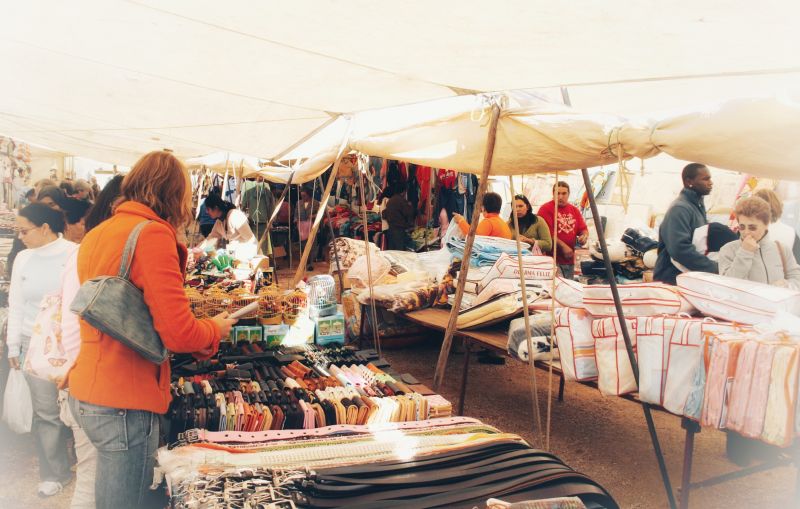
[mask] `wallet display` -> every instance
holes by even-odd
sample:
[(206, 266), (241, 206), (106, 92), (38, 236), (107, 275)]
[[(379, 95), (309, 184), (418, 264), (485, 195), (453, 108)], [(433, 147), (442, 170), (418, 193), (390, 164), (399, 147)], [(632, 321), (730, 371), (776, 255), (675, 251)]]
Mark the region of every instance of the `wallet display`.
[(437, 395), (408, 375), (390, 374), (389, 365), (372, 350), (357, 351), (347, 347), (319, 348), (309, 345), (295, 349), (270, 351), (262, 344), (241, 343), (223, 350), (214, 361), (175, 363), (171, 387), (173, 399), (168, 412), (170, 424), (169, 440), (173, 441), (185, 430), (195, 428), (217, 431), (252, 431), (310, 429), (333, 425), (355, 425), (415, 421), (451, 415), (452, 407), (445, 399)]

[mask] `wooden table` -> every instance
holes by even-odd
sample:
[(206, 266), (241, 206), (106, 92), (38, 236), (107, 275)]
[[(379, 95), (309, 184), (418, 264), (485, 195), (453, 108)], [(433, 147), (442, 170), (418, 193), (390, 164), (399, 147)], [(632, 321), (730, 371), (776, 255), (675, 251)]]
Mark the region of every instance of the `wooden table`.
[[(711, 486), (743, 477), (791, 463), (800, 464), (800, 448), (797, 443), (791, 448), (789, 457), (781, 457), (697, 482), (691, 482), (691, 472), (693, 464), (694, 443), (695, 435), (701, 431), (699, 424), (685, 417), (677, 416), (682, 418), (682, 426), (686, 432), (685, 436), (683, 466), (681, 476), (681, 484), (678, 490), (679, 508), (688, 509), (690, 492), (694, 489)], [(463, 415), (467, 384), (471, 345), (476, 344), (482, 347), (489, 348), (510, 357), (507, 352), (508, 328), (497, 325), (482, 329), (472, 330), (456, 330), (454, 337), (464, 340), (465, 354), (458, 410), (458, 415)], [(408, 320), (435, 330), (445, 331), (449, 320), (449, 310), (432, 308), (410, 312), (404, 315)], [(563, 401), (565, 380), (560, 362), (553, 360), (552, 371), (560, 376), (558, 400)], [(620, 396), (625, 399), (641, 404), (637, 392)], [(546, 361), (536, 361), (535, 364), (538, 369), (550, 370), (550, 363)], [(800, 471), (798, 471), (798, 480), (796, 484), (796, 500), (800, 503)], [(674, 415), (661, 407), (651, 404), (651, 408)], [(582, 384), (597, 388), (596, 382), (578, 382)]]
[[(458, 406), (458, 415), (463, 415), (471, 354), (472, 345), (490, 349), (509, 357), (507, 349), (508, 337), (508, 327), (499, 325), (473, 330), (456, 330), (453, 337), (463, 339), (465, 352)], [(404, 317), (413, 322), (432, 329), (442, 331), (446, 330), (450, 314), (449, 310), (438, 308), (427, 308), (404, 314)], [(558, 400), (563, 401), (565, 381), (559, 360), (553, 360), (552, 365), (552, 373), (559, 375), (559, 387)], [(540, 369), (551, 371), (550, 361), (535, 361), (535, 366)]]

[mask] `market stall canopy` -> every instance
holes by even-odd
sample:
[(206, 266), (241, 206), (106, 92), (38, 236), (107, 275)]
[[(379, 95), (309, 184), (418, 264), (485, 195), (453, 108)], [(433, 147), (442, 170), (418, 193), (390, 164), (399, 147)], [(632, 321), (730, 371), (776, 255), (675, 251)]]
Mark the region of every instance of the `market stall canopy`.
[(185, 164), (190, 171), (204, 168), (222, 174), (229, 173), (233, 175), (247, 177), (258, 173), (260, 170), (259, 160), (253, 157), (240, 154), (225, 152), (217, 152), (205, 156), (186, 159)]
[[(793, 140), (800, 138), (800, 103), (789, 98), (753, 98), (729, 101), (692, 110), (630, 120), (614, 115), (581, 112), (531, 94), (512, 93), (502, 96), (508, 103), (500, 116), (492, 168), (493, 175), (528, 174), (571, 170), (610, 164), (633, 157), (650, 158), (662, 152), (679, 159), (701, 162), (719, 168), (745, 172), (756, 176), (799, 180), (800, 148)], [(473, 96), (435, 102), (424, 112), (412, 111), (419, 106), (397, 108), (353, 115), (351, 121), (348, 148), (368, 154), (430, 166), (480, 174), (488, 128), (488, 97)], [(342, 121), (331, 126), (308, 143), (320, 151), (296, 168), (295, 182), (303, 182), (321, 173), (334, 161), (339, 140), (346, 135), (347, 123)], [(304, 147), (297, 147), (295, 155), (299, 156)]]
[[(737, 76), (772, 77), (771, 73), (796, 72), (800, 32), (794, 27), (800, 5), (782, 0), (731, 3), (712, 1), (571, 2), (568, 6), (543, 0), (510, 0), (487, 9), (485, 2), (445, 0), (437, 2), (418, 0), (391, 3), (362, 0), (343, 3), (302, 0), (293, 2), (106, 0), (67, 2), (33, 0), (15, 3), (5, 14), (0, 53), (8, 71), (0, 75), (0, 133), (68, 153), (128, 165), (146, 151), (167, 147), (183, 158), (221, 151), (248, 154), (266, 159), (281, 159), (302, 139), (332, 123), (337, 115), (487, 91), (570, 86), (574, 105), (586, 112), (608, 111), (625, 116), (630, 83), (654, 84), (665, 78), (698, 78), (709, 84), (704, 93), (728, 94), (725, 83), (713, 80)], [(656, 110), (689, 99), (690, 93), (676, 94), (666, 86), (649, 88), (644, 102)], [(509, 142), (517, 138), (503, 127)]]

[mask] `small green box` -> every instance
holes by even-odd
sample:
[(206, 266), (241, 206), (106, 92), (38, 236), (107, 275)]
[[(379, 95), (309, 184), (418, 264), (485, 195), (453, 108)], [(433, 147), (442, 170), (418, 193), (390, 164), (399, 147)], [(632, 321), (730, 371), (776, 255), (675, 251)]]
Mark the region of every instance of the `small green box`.
[(344, 344), (344, 314), (339, 310), (336, 314), (328, 316), (314, 318), (316, 325), (315, 329), (316, 333), (316, 344), (322, 346), (333, 344)]
[(277, 325), (263, 325), (263, 338), (269, 348), (276, 348), (280, 346), (290, 329), (289, 325), (283, 324)]

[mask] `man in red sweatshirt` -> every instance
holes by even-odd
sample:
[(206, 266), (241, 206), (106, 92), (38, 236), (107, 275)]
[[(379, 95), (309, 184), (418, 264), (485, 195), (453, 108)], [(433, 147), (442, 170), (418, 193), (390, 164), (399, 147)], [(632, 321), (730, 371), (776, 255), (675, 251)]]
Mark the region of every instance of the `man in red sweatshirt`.
[[(570, 191), (569, 185), (565, 182), (559, 180), (553, 188), (554, 198), (555, 199), (542, 205), (536, 214), (545, 220), (549, 226), (552, 238), (557, 240), (557, 263), (565, 279), (572, 279), (574, 275), (574, 249), (576, 244), (583, 245), (588, 239), (588, 229), (579, 209), (568, 202)], [(554, 225), (556, 202), (558, 203), (557, 220), (557, 237), (554, 231)]]

